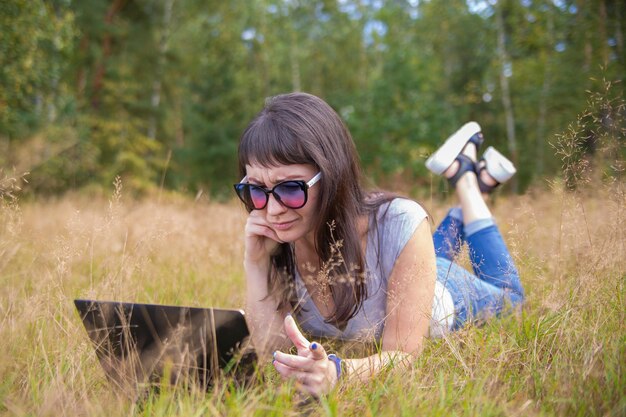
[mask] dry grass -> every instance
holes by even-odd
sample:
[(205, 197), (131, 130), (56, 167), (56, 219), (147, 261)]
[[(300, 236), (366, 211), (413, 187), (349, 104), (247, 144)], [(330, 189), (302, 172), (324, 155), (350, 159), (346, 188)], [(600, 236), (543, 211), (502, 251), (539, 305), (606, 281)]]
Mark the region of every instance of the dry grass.
[[(327, 415), (617, 415), (626, 413), (624, 365), (626, 361), (626, 301), (624, 287), (626, 264), (626, 200), (623, 183), (616, 183), (586, 191), (562, 192), (558, 185), (549, 191), (532, 191), (521, 197), (501, 198), (493, 209), (520, 269), (528, 298), (523, 315), (496, 320), (482, 327), (469, 327), (446, 339), (429, 343), (421, 359), (409, 373), (392, 371), (364, 387), (346, 387), (320, 402), (300, 402), (290, 385), (279, 384), (276, 376), (266, 370), (265, 381), (244, 391), (223, 384), (207, 395), (169, 390), (142, 403), (133, 403), (110, 391), (71, 300), (81, 297), (199, 306), (242, 307), (244, 288), (241, 262), (244, 213), (238, 204), (220, 204), (172, 195), (160, 199), (126, 200), (120, 183), (109, 200), (73, 196), (18, 205), (13, 198), (3, 198), (0, 216), (0, 352), (0, 414), (10, 415), (296, 415), (302, 412)], [(428, 208), (439, 219), (446, 208), (443, 202)]]
[[(469, 326), (444, 339), (429, 341), (411, 370), (391, 369), (366, 385), (347, 385), (317, 402), (298, 396), (291, 384), (282, 383), (270, 366), (261, 369), (257, 384), (242, 390), (223, 380), (209, 393), (169, 388), (138, 403), (112, 392), (71, 301), (75, 298), (93, 298), (197, 306), (242, 307), (245, 290), (242, 266), (244, 211), (236, 203), (222, 204), (171, 194), (136, 200), (125, 198), (120, 181), (115, 182), (111, 198), (88, 198), (81, 194), (19, 204), (17, 198), (22, 179), (0, 173), (0, 415), (97, 416), (293, 415), (432, 416), (465, 415), (498, 416), (589, 415), (626, 416), (626, 194), (624, 154), (624, 100), (606, 91), (590, 97), (589, 107), (565, 133), (557, 137), (556, 154), (562, 158), (565, 181), (515, 197), (499, 198), (493, 211), (520, 271), (528, 299), (521, 315), (493, 320), (481, 327)], [(597, 163), (585, 158), (582, 145), (591, 131), (598, 139)], [(436, 220), (442, 218), (448, 204), (426, 197), (427, 207)]]

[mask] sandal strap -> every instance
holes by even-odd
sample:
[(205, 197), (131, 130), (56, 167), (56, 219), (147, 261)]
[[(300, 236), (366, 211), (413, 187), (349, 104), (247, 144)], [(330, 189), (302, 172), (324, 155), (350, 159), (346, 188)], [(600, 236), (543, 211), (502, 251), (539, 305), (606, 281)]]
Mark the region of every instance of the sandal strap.
[(470, 139), (467, 141), (473, 143), (476, 147), (477, 151), (479, 150), (482, 145), (484, 141), (484, 137), (482, 133), (483, 132), (478, 132), (471, 136)]
[[(481, 176), (482, 171), (483, 171), (487, 170), (487, 168), (486, 163), (479, 168), (478, 168), (476, 173), (477, 175), (477, 179), (480, 191), (483, 193), (490, 193), (501, 184), (501, 183), (494, 179), (494, 181), (496, 181), (495, 185), (489, 185), (482, 181)], [(481, 158), (479, 162), (480, 163), (481, 161), (485, 161), (485, 158)], [(489, 174), (488, 170), (487, 172)]]
[(465, 173), (470, 172), (475, 172), (475, 166), (473, 161), (466, 155), (461, 153), (457, 156), (455, 160), (459, 162), (459, 167), (456, 173), (451, 177), (447, 180), (452, 188), (455, 188), (458, 181)]

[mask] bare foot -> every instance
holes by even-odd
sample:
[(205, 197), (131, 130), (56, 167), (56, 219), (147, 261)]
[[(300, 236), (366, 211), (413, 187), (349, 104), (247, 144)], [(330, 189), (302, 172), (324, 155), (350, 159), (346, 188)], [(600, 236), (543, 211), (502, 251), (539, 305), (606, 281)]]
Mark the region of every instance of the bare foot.
[[(477, 151), (476, 146), (473, 142), (468, 142), (463, 149), (462, 153), (471, 159), (475, 164), (477, 159)], [(444, 173), (444, 176), (449, 179), (453, 177), (457, 172), (459, 168), (459, 162), (455, 160), (450, 166)]]
[(486, 169), (481, 169), (486, 165), (485, 161), (480, 161), (477, 166), (477, 170), (480, 174), (480, 178), (483, 183), (488, 186), (493, 187), (497, 185), (498, 184), (496, 180), (488, 173)]

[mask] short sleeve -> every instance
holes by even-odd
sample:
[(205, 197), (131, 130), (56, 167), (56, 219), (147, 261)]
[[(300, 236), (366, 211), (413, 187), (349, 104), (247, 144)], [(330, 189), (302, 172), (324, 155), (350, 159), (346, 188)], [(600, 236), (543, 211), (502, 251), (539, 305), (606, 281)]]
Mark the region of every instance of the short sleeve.
[(380, 252), (380, 258), (384, 275), (388, 278), (398, 257), (406, 245), (413, 235), (418, 226), (429, 216), (421, 205), (412, 200), (401, 198), (396, 198), (386, 205), (381, 206), (377, 215), (378, 225), (378, 242), (376, 243)]

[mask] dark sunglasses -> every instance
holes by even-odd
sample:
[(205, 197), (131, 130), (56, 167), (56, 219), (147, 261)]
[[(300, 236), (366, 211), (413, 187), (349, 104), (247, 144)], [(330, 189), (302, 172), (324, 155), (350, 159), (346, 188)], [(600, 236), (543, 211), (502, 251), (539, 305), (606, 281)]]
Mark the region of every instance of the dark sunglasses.
[(258, 185), (246, 183), (247, 177), (243, 178), (240, 183), (233, 185), (238, 196), (249, 210), (260, 210), (266, 207), (269, 200), (269, 195), (272, 194), (277, 201), (287, 208), (296, 209), (302, 208), (306, 204), (308, 196), (308, 189), (318, 182), (322, 175), (319, 171), (312, 179), (307, 182), (300, 180), (289, 180), (276, 184), (271, 190)]

